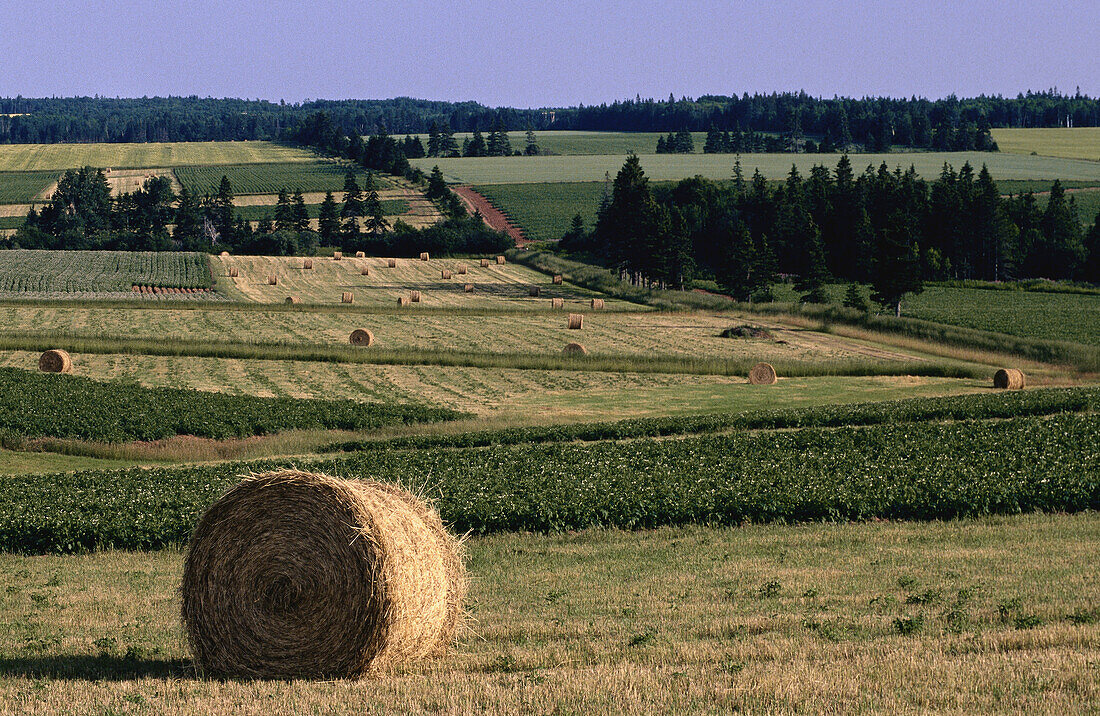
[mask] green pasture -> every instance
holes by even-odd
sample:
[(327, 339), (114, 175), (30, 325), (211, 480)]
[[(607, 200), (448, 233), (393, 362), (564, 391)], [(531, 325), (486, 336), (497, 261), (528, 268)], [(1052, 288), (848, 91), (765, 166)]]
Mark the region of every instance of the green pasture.
[(116, 143), (0, 145), (0, 171), (21, 171), (62, 170), (84, 166), (107, 168), (158, 168), (197, 165), (226, 165), (259, 163), (313, 162), (317, 155), (307, 151), (264, 141), (239, 142)]
[[(227, 176), (235, 194), (276, 194), (283, 188), (291, 192), (300, 189), (304, 192), (340, 192), (344, 185), (345, 177), (351, 165), (340, 161), (315, 161), (309, 162), (249, 164), (218, 166), (185, 166), (176, 168), (174, 172), (182, 185), (195, 195), (216, 194), (222, 176)], [(388, 187), (390, 182), (376, 174), (376, 183), (379, 188)], [(361, 186), (366, 178), (361, 172), (358, 181)]]
[(1100, 162), (1100, 127), (1077, 127), (1073, 128), (1014, 128), (992, 129), (992, 137), (997, 143), (1001, 152), (1029, 155), (1034, 154), (1045, 156), (1082, 159)]
[[(532, 157), (428, 158), (412, 160), (412, 164), (428, 173), (437, 164), (449, 182), (468, 184), (489, 184), (535, 182), (571, 182), (602, 181), (608, 171), (613, 178), (626, 160), (622, 155), (598, 156), (538, 156)], [(958, 169), (967, 161), (977, 170), (985, 163), (995, 179), (1074, 180), (1100, 183), (1100, 163), (1083, 160), (1000, 153), (968, 152), (915, 152), (911, 153), (854, 154), (849, 157), (856, 173), (864, 171), (869, 165), (876, 169), (884, 161), (891, 170), (899, 166), (906, 169), (912, 165), (920, 175), (932, 180), (941, 173), (945, 162)], [(656, 181), (675, 180), (698, 175), (713, 179), (728, 179), (732, 175), (735, 156), (726, 154), (693, 154), (689, 155), (641, 155), (641, 164), (649, 178)], [(841, 156), (833, 154), (741, 154), (742, 169), (749, 177), (757, 167), (766, 178), (780, 179), (786, 176), (794, 164), (805, 177), (814, 165), (823, 164), (832, 170)]]
[[(542, 154), (571, 156), (582, 155), (621, 155), (633, 152), (639, 154), (654, 154), (659, 137), (667, 136), (667, 133), (564, 130), (535, 131), (536, 140)], [(523, 152), (526, 147), (526, 131), (514, 131), (507, 133), (513, 150)], [(696, 153), (702, 153), (706, 136), (706, 132), (692, 132)], [(464, 140), (472, 137), (472, 132), (458, 132), (454, 135), (460, 149)], [(428, 134), (419, 134), (419, 139), (427, 148)], [(482, 129), (482, 135), (487, 138), (488, 129)]]

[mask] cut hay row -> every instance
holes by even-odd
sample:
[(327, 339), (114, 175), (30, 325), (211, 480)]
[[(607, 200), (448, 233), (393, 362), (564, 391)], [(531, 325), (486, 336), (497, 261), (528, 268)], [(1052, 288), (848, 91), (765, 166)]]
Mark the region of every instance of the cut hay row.
[(462, 617), (466, 580), (459, 542), (445, 530), (437, 514), (419, 499), (397, 487), (379, 483), (347, 481), (318, 474), (287, 471), (249, 477), (225, 494), (203, 515), (193, 533), (183, 572), (181, 615), (192, 651), (201, 670), (209, 675), (270, 678), (355, 678), (383, 668), (443, 655), (452, 642)]

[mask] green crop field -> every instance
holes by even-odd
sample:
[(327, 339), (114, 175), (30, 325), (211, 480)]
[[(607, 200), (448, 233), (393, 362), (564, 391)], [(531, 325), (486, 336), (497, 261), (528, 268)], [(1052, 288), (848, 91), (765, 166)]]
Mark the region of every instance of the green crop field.
[[(668, 133), (561, 130), (558, 131), (535, 131), (536, 139), (542, 153), (550, 155), (623, 155), (633, 152), (639, 154), (654, 154), (658, 139)], [(525, 151), (526, 143), (526, 133), (521, 130), (507, 133), (513, 150)], [(706, 136), (706, 132), (692, 132), (696, 153), (702, 152)], [(471, 132), (459, 132), (454, 135), (460, 149), (464, 140), (473, 137)], [(428, 139), (428, 134), (417, 135), (426, 148)], [(488, 133), (483, 130), (483, 136)]]
[(599, 203), (605, 189), (605, 182), (593, 182), (494, 184), (478, 185), (473, 188), (483, 195), (522, 229), (531, 240), (557, 240), (570, 228), (573, 216), (580, 213), (588, 230), (593, 228)]
[(0, 293), (63, 293), (130, 292), (133, 285), (184, 288), (207, 288), (212, 283), (206, 254), (175, 252), (55, 251), (43, 250), (3, 251), (3, 261), (0, 265)]
[[(1087, 189), (1071, 190), (1068, 194), (1076, 205), (1081, 224), (1085, 227), (1091, 227), (1100, 213), (1100, 187)], [(1048, 199), (1048, 194), (1036, 196), (1038, 206), (1045, 209)]]
[(1074, 128), (1034, 128), (1022, 129), (1012, 128), (992, 129), (992, 137), (997, 143), (1001, 152), (1029, 155), (1033, 153), (1037, 155), (1090, 160), (1094, 162), (1100, 162), (1100, 127), (1076, 127)]
[[(276, 206), (272, 205), (248, 205), (237, 207), (235, 212), (247, 221), (259, 221), (266, 217), (274, 219)], [(386, 216), (398, 216), (409, 211), (409, 203), (403, 199), (381, 200), (382, 210)], [(306, 207), (311, 219), (317, 219), (321, 204), (307, 204)], [(342, 204), (337, 202), (338, 210)]]
[(30, 172), (0, 172), (0, 204), (14, 204), (29, 203), (60, 178), (57, 171), (32, 171)]
[[(614, 177), (625, 160), (625, 156), (599, 156), (496, 157), (476, 158), (429, 158), (412, 160), (411, 164), (428, 172), (437, 164), (449, 182), (467, 184), (506, 184), (528, 182), (581, 182), (602, 181), (608, 171)], [(1087, 160), (1029, 156), (1005, 153), (960, 152), (954, 153), (918, 152), (914, 153), (864, 154), (849, 155), (854, 169), (861, 173), (869, 164), (877, 168), (884, 161), (890, 168), (914, 166), (920, 175), (930, 178), (938, 177), (946, 161), (957, 169), (968, 161), (978, 170), (985, 163), (995, 179), (1055, 179), (1100, 182), (1100, 163)], [(689, 155), (647, 155), (641, 157), (641, 164), (648, 177), (656, 181), (680, 179), (698, 175), (713, 179), (728, 179), (733, 174), (734, 155), (693, 154)], [(813, 165), (822, 164), (833, 169), (840, 155), (800, 154), (749, 154), (741, 156), (743, 171), (750, 176), (757, 167), (767, 178), (782, 179), (794, 164), (805, 177)]]
[[(186, 166), (175, 168), (174, 173), (184, 187), (196, 195), (216, 194), (222, 176), (227, 176), (235, 194), (274, 194), (285, 188), (292, 193), (299, 188), (304, 192), (340, 192), (344, 185), (345, 175), (350, 167), (348, 163), (333, 161), (313, 161), (307, 162), (273, 163), (215, 166)], [(389, 186), (388, 180), (376, 175), (377, 185), (381, 188)], [(364, 176), (359, 175), (359, 185), (363, 184)]]
[(106, 168), (161, 168), (196, 165), (228, 165), (258, 163), (315, 162), (317, 156), (307, 151), (263, 141), (239, 142), (118, 143), (23, 145), (0, 145), (0, 171), (62, 170), (87, 166)]

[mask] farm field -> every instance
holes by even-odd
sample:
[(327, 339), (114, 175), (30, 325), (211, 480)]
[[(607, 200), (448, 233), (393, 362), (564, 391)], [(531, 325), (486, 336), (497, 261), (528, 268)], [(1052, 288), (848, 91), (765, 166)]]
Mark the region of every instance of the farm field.
[[(304, 192), (341, 192), (350, 165), (344, 162), (330, 161), (318, 161), (314, 158), (313, 162), (299, 161), (280, 163), (226, 165), (178, 166), (174, 171), (181, 184), (196, 196), (216, 193), (222, 176), (227, 176), (235, 194), (276, 194), (284, 188), (291, 192), (300, 189)], [(390, 181), (376, 174), (376, 183), (380, 189), (390, 186)], [(358, 180), (361, 186), (365, 176), (360, 172)]]
[(64, 711), (77, 714), (140, 711), (186, 715), (232, 710), (256, 703), (284, 712), (362, 713), (364, 704), (384, 704), (407, 713), (490, 711), (505, 714), (589, 712), (676, 713), (716, 711), (1021, 711), (1052, 714), (1086, 712), (1099, 697), (1091, 660), (1100, 640), (1090, 588), (1100, 577), (1093, 554), (1100, 548), (1100, 522), (1094, 512), (1075, 515), (1033, 515), (939, 523), (880, 522), (803, 526), (691, 527), (629, 532), (596, 529), (557, 535), (513, 534), (471, 538), (468, 542), (473, 627), (451, 658), (381, 678), (358, 681), (243, 682), (195, 679), (176, 616), (182, 555), (173, 549), (147, 553), (107, 551), (78, 556), (0, 556), (0, 599), (7, 617), (0, 628), (0, 709), (31, 714)]
[(32, 172), (0, 172), (0, 204), (19, 204), (28, 203), (39, 197), (51, 186), (56, 182), (59, 176), (59, 172), (53, 171), (34, 171)]
[[(252, 204), (251, 205), (237, 206), (236, 213), (247, 221), (259, 221), (265, 217), (274, 219), (275, 204)], [(410, 209), (409, 201), (402, 199), (381, 200), (382, 210), (386, 216), (395, 217), (405, 213)], [(306, 208), (311, 219), (317, 219), (321, 204), (317, 204), (306, 204)], [(337, 202), (338, 209), (343, 204)]]
[[(1079, 218), (1083, 228), (1087, 229), (1093, 225), (1100, 210), (1100, 186), (1084, 189), (1074, 190), (1067, 192), (1077, 207)], [(1045, 209), (1049, 199), (1049, 194), (1036, 196), (1038, 206)]]
[(587, 182), (493, 184), (477, 185), (472, 188), (480, 193), (517, 225), (521, 227), (529, 239), (540, 241), (556, 241), (569, 230), (573, 217), (578, 213), (584, 218), (586, 230), (594, 228), (597, 210), (605, 189), (605, 182)]
[(207, 288), (212, 284), (206, 254), (178, 252), (51, 251), (46, 250), (10, 250), (3, 253), (4, 260), (0, 268), (0, 298), (41, 293), (83, 294), (106, 292), (131, 292), (132, 285), (184, 288)]
[[(668, 133), (564, 130), (535, 131), (537, 142), (542, 153), (550, 155), (623, 155), (633, 152), (639, 154), (655, 154), (658, 137), (664, 137)], [(511, 149), (523, 152), (526, 146), (526, 131), (514, 131), (508, 133)], [(706, 132), (691, 132), (696, 152), (701, 154), (705, 142)], [(464, 140), (472, 137), (472, 132), (456, 132), (454, 136), (460, 148)], [(427, 146), (428, 134), (417, 135), (423, 144)], [(487, 135), (487, 130), (483, 130), (483, 136)]]
[(0, 145), (0, 171), (58, 171), (85, 166), (105, 168), (144, 168), (210, 165), (235, 165), (257, 163), (316, 162), (317, 156), (311, 152), (264, 141), (241, 142), (116, 143), (25, 145)]
[[(466, 184), (509, 184), (527, 182), (601, 182), (609, 171), (613, 178), (626, 160), (624, 155), (562, 156), (455, 158), (428, 158), (411, 160), (412, 164), (428, 173), (437, 164), (448, 182)], [(889, 168), (914, 166), (920, 176), (932, 179), (939, 175), (945, 162), (958, 169), (968, 160), (977, 171), (985, 163), (995, 179), (1071, 180), (1100, 183), (1100, 162), (1072, 159), (999, 153), (967, 152), (947, 153), (924, 152), (920, 153), (850, 154), (853, 169), (858, 173), (870, 165), (876, 168), (885, 161)], [(653, 181), (677, 180), (697, 175), (712, 179), (727, 179), (731, 177), (735, 159), (734, 155), (644, 155), (640, 157), (645, 174)], [(757, 167), (767, 179), (780, 179), (786, 176), (794, 164), (805, 177), (813, 165), (824, 164), (832, 171), (841, 155), (801, 154), (747, 154), (741, 156), (743, 172), (749, 177)]]
[(1033, 153), (1044, 156), (1082, 159), (1100, 162), (1100, 127), (1075, 127), (1073, 128), (1029, 128), (1025, 129), (1009, 128), (993, 129), (991, 133), (1001, 152), (1029, 155)]

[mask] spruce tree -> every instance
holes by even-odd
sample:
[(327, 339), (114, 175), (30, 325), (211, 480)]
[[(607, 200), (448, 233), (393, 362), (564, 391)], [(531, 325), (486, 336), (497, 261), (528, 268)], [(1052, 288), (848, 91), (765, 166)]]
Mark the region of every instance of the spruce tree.
[(275, 212), (275, 227), (277, 231), (287, 231), (295, 229), (294, 215), (289, 196), (286, 189), (282, 188), (279, 192)]
[(344, 186), (343, 206), (341, 212), (341, 217), (359, 217), (363, 215), (362, 196), (361, 190), (356, 180), (356, 175), (354, 171), (350, 171), (346, 174)]
[(331, 190), (326, 195), (319, 209), (319, 233), (326, 245), (330, 245), (334, 243), (339, 233), (340, 229), (339, 213)]
[(373, 173), (368, 171), (365, 187), (366, 197), (364, 204), (364, 212), (367, 218), (365, 225), (366, 230), (373, 236), (377, 236), (389, 229), (389, 223), (385, 218)]
[(1085, 261), (1082, 265), (1080, 277), (1084, 281), (1100, 285), (1100, 212), (1098, 212), (1092, 225), (1086, 235), (1084, 243), (1085, 253)]
[(433, 119), (431, 123), (428, 135), (427, 156), (432, 157), (439, 156), (441, 151), (441, 130), (438, 121)]
[(923, 284), (918, 250), (912, 239), (915, 229), (908, 217), (900, 212), (894, 212), (889, 218), (876, 252), (872, 279), (872, 299), (884, 307), (893, 309), (896, 316), (901, 317), (901, 306), (903, 297), (910, 293), (920, 293), (923, 289)]
[(308, 231), (310, 219), (302, 191), (299, 187), (292, 197), (292, 207), (293, 227), (295, 231), (302, 232)]
[(448, 192), (448, 188), (443, 175), (438, 165), (435, 165), (430, 174), (427, 185), (426, 194), (428, 198), (436, 200), (444, 198)]
[(454, 157), (459, 156), (459, 146), (454, 136), (454, 132), (448, 123), (440, 128), (439, 147), (438, 155), (444, 157)]
[(203, 233), (203, 219), (197, 203), (185, 185), (181, 189), (175, 217), (175, 225), (173, 237), (183, 250), (200, 250)]
[(1044, 246), (1043, 254), (1039, 268), (1039, 275), (1054, 279), (1069, 278), (1076, 274), (1078, 266), (1085, 258), (1085, 250), (1081, 240), (1081, 229), (1075, 202), (1067, 197), (1060, 181), (1056, 179), (1052, 186), (1046, 209), (1043, 214), (1041, 224)]
[(853, 282), (848, 285), (843, 303), (844, 306), (865, 313), (869, 311), (869, 305), (857, 283)]
[(234, 196), (231, 184), (227, 176), (223, 175), (220, 182), (218, 191), (213, 200), (212, 210), (212, 221), (222, 243), (233, 244), (235, 240), (233, 219), (234, 215)]
[(523, 153), (527, 156), (534, 156), (539, 155), (541, 151), (536, 138), (533, 128), (529, 122), (526, 129), (526, 135), (525, 139), (526, 145)]

